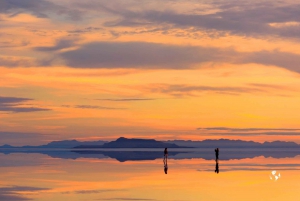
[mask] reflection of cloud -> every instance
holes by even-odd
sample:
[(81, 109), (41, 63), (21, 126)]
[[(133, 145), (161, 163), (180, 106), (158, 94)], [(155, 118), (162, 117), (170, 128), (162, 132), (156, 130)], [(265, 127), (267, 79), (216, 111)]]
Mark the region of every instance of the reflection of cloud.
[(24, 186), (14, 186), (10, 187), (0, 187), (0, 200), (7, 201), (15, 201), (32, 200), (21, 195), (21, 193), (28, 192), (34, 192), (46, 190), (50, 190), (47, 188), (43, 188)]
[(4, 97), (0, 96), (0, 111), (15, 112), (15, 113), (26, 112), (31, 112), (44, 111), (48, 111), (51, 110), (46, 108), (32, 107), (22, 107), (23, 103), (27, 101), (34, 100), (32, 99), (25, 98), (11, 97)]

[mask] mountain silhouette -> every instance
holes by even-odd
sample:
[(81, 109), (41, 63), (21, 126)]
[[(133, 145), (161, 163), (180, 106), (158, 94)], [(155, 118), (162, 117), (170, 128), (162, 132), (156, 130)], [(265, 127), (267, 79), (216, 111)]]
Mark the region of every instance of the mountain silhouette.
[(2, 146), (0, 146), (0, 150), (2, 148), (8, 149), (9, 148), (15, 148), (32, 149), (38, 148), (47, 149), (53, 149), (51, 148), (60, 149), (70, 149), (77, 146), (83, 145), (100, 146), (107, 142), (108, 141), (100, 141), (102, 140), (96, 141), (90, 141), (82, 142), (75, 140), (64, 140), (62, 141), (53, 141), (47, 144), (38, 146), (20, 146), (22, 147), (13, 146), (6, 144)]
[(117, 140), (106, 143), (105, 142), (102, 146), (86, 145), (82, 145), (74, 147), (75, 148), (167, 148), (182, 148), (185, 146), (179, 146), (175, 144), (171, 143), (167, 143), (159, 141), (157, 141), (153, 139), (130, 139), (123, 137), (121, 137), (117, 139)]

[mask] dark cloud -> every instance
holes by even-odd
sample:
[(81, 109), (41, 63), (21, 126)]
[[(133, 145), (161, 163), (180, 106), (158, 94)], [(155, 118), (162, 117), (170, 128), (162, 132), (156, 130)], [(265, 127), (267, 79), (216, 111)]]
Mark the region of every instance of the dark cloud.
[(28, 198), (19, 193), (22, 192), (34, 192), (46, 190), (50, 190), (47, 188), (30, 187), (28, 186), (13, 186), (11, 187), (0, 187), (0, 200), (11, 201), (16, 201), (33, 200)]
[(73, 20), (77, 20), (81, 19), (81, 15), (79, 11), (77, 10), (73, 10), (66, 7), (55, 4), (49, 1), (43, 0), (1, 0), (0, 3), (0, 13), (4, 13), (13, 16), (17, 15), (21, 13), (29, 13), (36, 16), (40, 18), (48, 18), (51, 14), (62, 15), (66, 16), (71, 19)]
[(0, 96), (0, 111), (9, 112), (19, 113), (22, 112), (33, 112), (44, 111), (48, 111), (51, 110), (46, 108), (32, 107), (24, 107), (22, 106), (24, 102), (29, 101), (34, 99), (23, 98), (13, 97), (4, 97)]
[(153, 43), (135, 42), (96, 42), (83, 45), (82, 47), (76, 50), (67, 51), (60, 54), (60, 55), (66, 62), (68, 66), (78, 68), (150, 68), (148, 67), (156, 68), (184, 68), (193, 63), (208, 61), (209, 55), (213, 53), (214, 49), (206, 49), (206, 52), (203, 51), (203, 55), (199, 54), (199, 48), (190, 46), (176, 46)]
[(2, 194), (0, 191), (0, 200), (7, 201), (18, 201), (33, 200), (31, 199), (30, 199), (20, 195), (14, 195), (10, 193), (6, 194)]
[(148, 24), (153, 25), (166, 25), (170, 24), (177, 28), (194, 27), (201, 29), (204, 31), (218, 31), (238, 35), (259, 37), (272, 36), (288, 37), (299, 38), (300, 25), (296, 25), (290, 26), (272, 26), (272, 23), (300, 22), (300, 12), (299, 14), (300, 4), (282, 5), (270, 2), (266, 4), (265, 2), (257, 3), (250, 2), (246, 5), (242, 2), (231, 1), (229, 2), (218, 2), (217, 5), (214, 1), (216, 7), (221, 9), (219, 11), (211, 14), (199, 14), (195, 12), (187, 13), (181, 13), (175, 10), (166, 9), (164, 10), (133, 10), (127, 7), (112, 6), (108, 7), (103, 5), (102, 9), (110, 13), (120, 16), (121, 19), (114, 21), (107, 22), (105, 26), (144, 26)]
[(202, 64), (206, 62), (219, 63), (224, 63), (243, 64), (252, 63), (282, 67), (295, 72), (300, 72), (300, 55), (286, 52), (274, 51), (242, 52), (238, 52), (231, 48), (215, 48), (196, 46), (189, 46), (169, 45), (156, 43), (136, 42), (96, 42), (86, 44), (75, 50), (66, 51), (58, 55), (65, 61), (68, 66), (75, 68), (135, 68), (178, 69), (183, 69), (192, 68), (196, 65)]

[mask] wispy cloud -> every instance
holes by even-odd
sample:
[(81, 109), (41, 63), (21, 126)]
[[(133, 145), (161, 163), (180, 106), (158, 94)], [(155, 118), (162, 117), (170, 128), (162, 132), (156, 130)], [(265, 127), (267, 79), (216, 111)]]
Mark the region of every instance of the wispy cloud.
[(25, 98), (11, 97), (6, 97), (0, 96), (0, 111), (12, 112), (16, 113), (25, 112), (35, 112), (44, 111), (48, 111), (51, 109), (36, 107), (24, 107), (24, 102), (34, 100), (32, 99)]
[(9, 67), (28, 67), (35, 66), (37, 65), (35, 60), (30, 58), (17, 58), (10, 56), (0, 56), (0, 66)]
[(206, 127), (204, 128), (197, 128), (198, 130), (202, 130), (219, 131), (228, 131), (232, 132), (249, 131), (300, 131), (300, 129), (284, 128), (237, 128), (221, 127)]
[(263, 135), (270, 136), (300, 136), (300, 129), (296, 128), (239, 128), (219, 127), (206, 127), (202, 128), (198, 128), (196, 129), (208, 135), (219, 136), (259, 136)]
[(233, 95), (248, 94), (271, 94), (270, 89), (265, 87), (259, 86), (239, 86), (235, 87), (231, 86), (214, 86), (192, 85), (188, 85), (180, 84), (176, 85), (168, 84), (161, 84), (157, 83), (157, 84), (146, 85), (137, 87), (137, 90), (141, 90), (141, 91), (149, 93), (153, 93), (169, 95), (176, 97), (193, 96), (198, 96), (202, 94), (212, 93), (219, 94)]
[(157, 99), (147, 98), (120, 98), (118, 99), (95, 99), (98, 100), (108, 101), (119, 102), (124, 102), (139, 101), (148, 101), (155, 100)]
[(34, 192), (48, 190), (50, 189), (46, 188), (33, 187), (25, 186), (12, 186), (10, 187), (0, 187), (0, 200), (11, 201), (17, 201), (32, 200), (22, 195), (22, 193), (27, 192)]
[(74, 106), (70, 105), (60, 105), (63, 107), (69, 108), (74, 107), (72, 108), (88, 109), (93, 109), (108, 110), (119, 110), (128, 109), (126, 108), (110, 107), (101, 106), (91, 105), (72, 105)]

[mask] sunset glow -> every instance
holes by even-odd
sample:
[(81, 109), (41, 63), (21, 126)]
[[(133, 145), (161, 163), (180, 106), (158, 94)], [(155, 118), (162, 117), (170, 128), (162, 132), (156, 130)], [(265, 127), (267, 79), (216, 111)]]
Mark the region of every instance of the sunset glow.
[(0, 6), (0, 144), (23, 145), (39, 145), (55, 140), (73, 139), (82, 140), (113, 140), (121, 136), (136, 138), (149, 138), (161, 140), (178, 139), (193, 140), (216, 139), (220, 138), (250, 140), (259, 142), (280, 140), (300, 143), (300, 103), (300, 54), (299, 41), (300, 23), (299, 2), (291, 1), (278, 2), (270, 1), (199, 1), (167, 0), (163, 1), (107, 0), (100, 1), (82, 0), (2, 0)]

